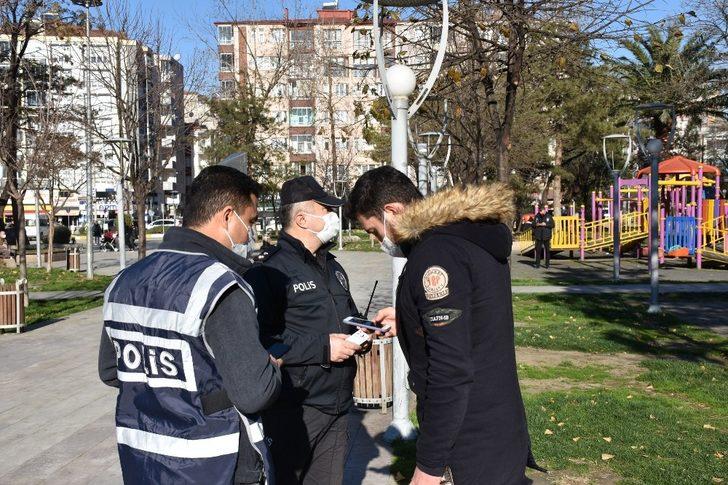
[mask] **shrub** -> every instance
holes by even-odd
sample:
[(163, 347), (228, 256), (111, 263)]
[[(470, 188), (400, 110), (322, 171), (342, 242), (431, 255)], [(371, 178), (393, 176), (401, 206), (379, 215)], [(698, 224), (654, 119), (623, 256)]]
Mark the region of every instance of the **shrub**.
[(53, 242), (55, 244), (69, 244), (71, 239), (71, 230), (67, 226), (63, 225), (56, 225), (54, 229), (54, 233)]

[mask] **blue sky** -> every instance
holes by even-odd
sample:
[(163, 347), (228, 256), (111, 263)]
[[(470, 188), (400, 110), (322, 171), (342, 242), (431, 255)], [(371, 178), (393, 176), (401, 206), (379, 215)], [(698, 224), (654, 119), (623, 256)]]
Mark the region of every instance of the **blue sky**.
[[(216, 20), (227, 20), (231, 18), (269, 17), (278, 18), (282, 16), (283, 8), (287, 6), (291, 9), (291, 16), (298, 15), (306, 16), (314, 13), (316, 8), (320, 6), (323, 0), (314, 1), (310, 0), (228, 0), (224, 2), (217, 0), (129, 0), (130, 4), (143, 11), (144, 15), (161, 18), (164, 26), (170, 33), (174, 41), (173, 52), (181, 54), (183, 64), (188, 67), (199, 59), (196, 54), (212, 47), (214, 31), (211, 23)], [(655, 21), (688, 9), (681, 4), (681, 0), (655, 0), (635, 21)], [(354, 8), (358, 2), (354, 0), (340, 0), (340, 8)], [(220, 8), (222, 3), (229, 5), (228, 9)], [(211, 75), (214, 76), (214, 66), (210, 65)]]

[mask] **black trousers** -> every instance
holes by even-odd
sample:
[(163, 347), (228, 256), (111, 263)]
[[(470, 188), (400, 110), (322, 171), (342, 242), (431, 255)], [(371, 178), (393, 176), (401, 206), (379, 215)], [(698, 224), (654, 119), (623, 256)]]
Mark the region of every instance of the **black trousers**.
[(535, 262), (536, 266), (540, 266), (541, 257), (545, 250), (545, 265), (548, 267), (550, 263), (551, 239), (544, 240), (535, 240)]
[(265, 433), (272, 440), (271, 450), (277, 485), (342, 485), (345, 460), (348, 445), (348, 414), (332, 415), (324, 413), (310, 406), (300, 406), (291, 408), (268, 410), (263, 417)]

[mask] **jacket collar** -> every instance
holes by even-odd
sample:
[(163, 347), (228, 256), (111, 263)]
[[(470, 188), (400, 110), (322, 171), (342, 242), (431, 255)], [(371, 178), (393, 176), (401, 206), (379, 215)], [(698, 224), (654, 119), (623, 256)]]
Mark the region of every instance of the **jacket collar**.
[(394, 234), (397, 242), (401, 245), (403, 241), (415, 241), (421, 238), (423, 234), (434, 229), (463, 221), (474, 222), (499, 222), (509, 225), (515, 214), (513, 191), (503, 184), (496, 183), (485, 185), (473, 185), (457, 186), (446, 189), (411, 204), (399, 218), (394, 229)]
[(184, 227), (173, 227), (168, 230), (159, 249), (176, 250), (181, 251), (203, 253), (215, 259), (224, 264), (240, 275), (244, 274), (252, 265), (248, 260), (237, 255), (228, 248), (202, 233), (192, 229)]
[(327, 261), (336, 258), (330, 253), (330, 249), (335, 245), (331, 242), (324, 245), (318, 250), (316, 255), (312, 254), (304, 245), (301, 241), (288, 234), (288, 233), (282, 230), (279, 234), (279, 239), (278, 244), (281, 249), (286, 249), (296, 254), (304, 261), (317, 263), (319, 266), (324, 267)]

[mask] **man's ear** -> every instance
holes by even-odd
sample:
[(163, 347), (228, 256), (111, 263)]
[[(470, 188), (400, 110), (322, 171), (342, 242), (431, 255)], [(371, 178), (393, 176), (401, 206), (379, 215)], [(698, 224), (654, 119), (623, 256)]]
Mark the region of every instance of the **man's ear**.
[(398, 202), (393, 202), (386, 204), (383, 208), (385, 211), (398, 215), (404, 212), (405, 208), (405, 207), (402, 203)]

